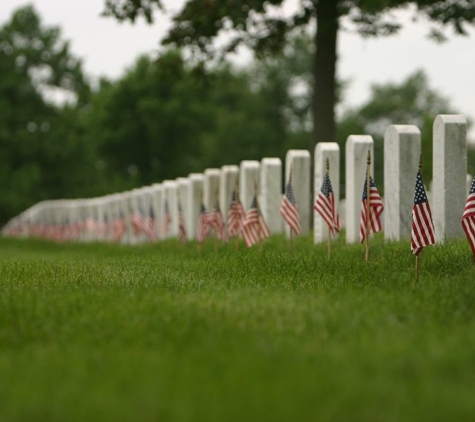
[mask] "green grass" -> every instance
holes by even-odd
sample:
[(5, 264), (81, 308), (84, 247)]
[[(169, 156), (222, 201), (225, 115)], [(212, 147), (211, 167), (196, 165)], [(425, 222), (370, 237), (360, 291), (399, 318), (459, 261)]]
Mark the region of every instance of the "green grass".
[(283, 237), (266, 242), (263, 250), (223, 247), (216, 251), (210, 241), (199, 255), (195, 244), (180, 245), (173, 241), (135, 247), (103, 245), (58, 245), (46, 242), (0, 239), (0, 421), (311, 421), (475, 421), (475, 270), (466, 240), (423, 249), (421, 256), (421, 279), (414, 285), (414, 261), (408, 242), (387, 244), (377, 235), (371, 247), (371, 263), (364, 264), (364, 246), (334, 242), (332, 260), (326, 261), (326, 245), (314, 246), (309, 239), (296, 239), (292, 253)]

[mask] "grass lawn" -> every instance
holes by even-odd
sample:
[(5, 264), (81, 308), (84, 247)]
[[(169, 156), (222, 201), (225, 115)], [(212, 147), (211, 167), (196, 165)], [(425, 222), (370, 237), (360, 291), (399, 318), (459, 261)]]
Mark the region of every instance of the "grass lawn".
[(199, 255), (195, 244), (180, 245), (174, 241), (138, 246), (56, 244), (39, 241), (0, 239), (0, 421), (207, 421), (389, 421), (475, 421), (475, 269), (466, 240), (425, 248), (421, 254), (421, 280), (414, 285), (414, 260), (409, 243), (386, 243), (377, 235), (371, 246), (371, 263), (365, 265), (363, 245), (346, 246), (342, 240), (334, 242), (332, 260), (326, 260), (326, 245), (314, 246), (309, 239), (296, 238), (292, 253), (283, 237), (272, 238), (261, 251), (232, 245), (215, 250), (211, 240)]

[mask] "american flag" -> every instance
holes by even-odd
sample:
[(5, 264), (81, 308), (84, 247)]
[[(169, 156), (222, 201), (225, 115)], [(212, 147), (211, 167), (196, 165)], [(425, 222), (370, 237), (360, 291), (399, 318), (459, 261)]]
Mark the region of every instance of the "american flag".
[(328, 172), (326, 172), (323, 181), (322, 186), (318, 194), (314, 207), (315, 211), (321, 216), (328, 226), (332, 235), (334, 235), (340, 231), (341, 226), (339, 216), (335, 204), (333, 191), (330, 179)]
[(149, 214), (148, 216), (144, 218), (144, 225), (145, 233), (149, 239), (151, 241), (155, 241), (157, 238), (157, 226), (156, 222), (155, 213), (152, 207), (150, 207)]
[(414, 255), (419, 255), (424, 246), (435, 244), (435, 238), (434, 229), (430, 207), (422, 179), (421, 171), (418, 169), (416, 180), (414, 202), (412, 210), (412, 221), (411, 244), (411, 250)]
[(234, 189), (232, 193), (232, 197), (230, 206), (228, 211), (227, 220), (227, 228), (229, 237), (239, 236), (240, 232), (241, 233), (243, 221), (245, 217), (245, 211), (243, 206), (240, 200), (236, 189)]
[(270, 236), (270, 233), (267, 225), (264, 219), (261, 215), (258, 207), (257, 200), (256, 196), (254, 196), (250, 208), (246, 214), (243, 224), (243, 228), (242, 233), (244, 242), (247, 247), (250, 247), (256, 243)]
[(186, 229), (184, 217), (182, 207), (180, 201), (178, 204), (178, 215), (179, 241), (184, 243), (187, 239)]
[(161, 230), (162, 235), (165, 239), (168, 235), (170, 227), (171, 221), (171, 216), (169, 208), (168, 202), (169, 201), (165, 200), (164, 205), (164, 213)]
[(201, 203), (201, 208), (199, 216), (198, 223), (197, 240), (199, 243), (203, 243), (206, 239), (209, 233), (208, 214), (204, 205), (202, 204)]
[(462, 225), (466, 235), (471, 247), (473, 255), (475, 256), (475, 177), (474, 177), (466, 203), (464, 211), (462, 218)]
[(210, 230), (213, 229), (215, 230), (217, 238), (224, 241), (228, 241), (227, 240), (225, 229), (225, 226), (221, 211), (220, 210), (219, 205), (216, 201), (214, 208), (209, 212), (208, 217), (208, 223)]
[(130, 222), (135, 236), (141, 233), (146, 233), (146, 222), (145, 220), (140, 212), (134, 212), (131, 217)]
[[(86, 219), (85, 224), (85, 230), (89, 232), (96, 236), (101, 234), (101, 226), (94, 218), (90, 217)], [(56, 230), (54, 237), (58, 240), (60, 239), (57, 237), (61, 235), (57, 234), (58, 230), (59, 230), (57, 225)]]
[[(370, 210), (369, 231), (374, 233), (382, 230), (381, 215), (384, 209), (384, 206), (375, 184), (371, 176), (370, 177)], [(364, 241), (367, 235), (366, 231), (367, 207), (367, 177), (365, 177), (363, 192), (361, 213), (360, 226), (360, 242)]]
[(125, 232), (127, 228), (127, 226), (123, 216), (121, 212), (119, 216), (119, 217), (114, 219), (112, 222), (112, 239), (117, 242), (119, 241)]
[(300, 217), (297, 209), (296, 202), (293, 190), (291, 181), (291, 177), (289, 177), (282, 200), (280, 209), (280, 213), (285, 222), (289, 225), (290, 229), (297, 235), (301, 233)]

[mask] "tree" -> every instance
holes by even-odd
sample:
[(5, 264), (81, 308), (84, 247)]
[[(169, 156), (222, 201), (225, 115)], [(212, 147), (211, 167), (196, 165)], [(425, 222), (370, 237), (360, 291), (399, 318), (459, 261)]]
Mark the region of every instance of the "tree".
[[(423, 71), (416, 71), (400, 83), (376, 84), (372, 86), (370, 100), (358, 107), (345, 112), (338, 126), (337, 138), (341, 146), (345, 144), (347, 137), (352, 134), (363, 133), (372, 135), (375, 143), (374, 150), (375, 179), (379, 189), (383, 191), (383, 160), (384, 132), (390, 124), (414, 124), (421, 130), (421, 149), (424, 159), (424, 181), (429, 184), (432, 179), (432, 160), (433, 124), (435, 117), (439, 114), (453, 114), (453, 109), (449, 100), (431, 88), (427, 77)], [(469, 165), (469, 171), (473, 171), (473, 167)], [(470, 156), (473, 156), (473, 151), (469, 151)], [(342, 148), (343, 154), (346, 149)]]
[[(311, 151), (317, 142), (335, 140), (335, 124), (337, 37), (343, 18), (348, 18), (363, 36), (389, 35), (397, 32), (401, 25), (388, 14), (391, 10), (413, 5), (416, 12), (429, 18), (434, 24), (432, 35), (439, 40), (443, 37), (442, 26), (451, 26), (457, 34), (466, 34), (465, 24), (475, 24), (475, 1), (461, 0), (300, 0), (300, 6), (293, 16), (283, 17), (271, 12), (284, 4), (287, 0), (187, 0), (181, 11), (173, 17), (173, 25), (163, 42), (167, 44), (172, 43), (180, 47), (189, 45), (205, 59), (235, 51), (239, 45), (244, 44), (250, 47), (259, 54), (282, 50), (291, 34), (312, 23), (316, 23), (314, 42), (313, 81), (313, 132), (310, 144)], [(105, 14), (113, 16), (120, 20), (134, 21), (143, 16), (148, 22), (152, 22), (155, 9), (164, 10), (164, 0), (105, 0)], [(215, 39), (224, 34), (228, 35), (228, 41), (220, 47), (216, 47)]]
[(71, 133), (76, 126), (76, 115), (73, 111), (73, 106), (59, 106), (48, 100), (52, 93), (58, 93), (80, 104), (86, 104), (89, 93), (89, 87), (82, 72), (80, 61), (71, 54), (67, 42), (61, 40), (59, 28), (44, 27), (35, 11), (30, 5), (15, 11), (11, 18), (0, 30), (0, 136), (0, 223), (38, 201), (45, 199), (77, 194), (80, 183), (89, 183), (88, 170), (85, 163), (90, 161), (90, 148), (80, 145)]
[(238, 71), (225, 62), (215, 66), (206, 73), (205, 77), (197, 77), (192, 67), (187, 64), (180, 52), (172, 50), (163, 52), (155, 61), (144, 55), (116, 82), (102, 81), (100, 88), (93, 96), (84, 116), (85, 138), (97, 140), (99, 151), (110, 189), (125, 189), (186, 175), (210, 167), (220, 167), (224, 164), (237, 164), (244, 159), (259, 159), (263, 156), (277, 156), (283, 158), (292, 137), (288, 128), (291, 117), (293, 97), (289, 96), (289, 73), (279, 66), (280, 61), (255, 63), (251, 69)]

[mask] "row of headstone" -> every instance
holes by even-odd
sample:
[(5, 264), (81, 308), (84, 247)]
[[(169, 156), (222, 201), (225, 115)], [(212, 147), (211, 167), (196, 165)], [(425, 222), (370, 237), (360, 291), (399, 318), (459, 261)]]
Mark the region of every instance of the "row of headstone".
[[(281, 159), (277, 158), (264, 158), (260, 161), (250, 160), (242, 161), (239, 166), (227, 165), (141, 188), (126, 192), (90, 199), (45, 201), (35, 205), (10, 221), (2, 232), (7, 235), (30, 236), (44, 236), (58, 239), (62, 236), (81, 241), (119, 241), (129, 245), (179, 236), (179, 213), (183, 217), (188, 239), (196, 239), (198, 220), (202, 205), (208, 210), (219, 206), (225, 221), (230, 204), (233, 190), (237, 187), (244, 209), (248, 209), (255, 194), (258, 198), (261, 211), (272, 234), (285, 233), (290, 237), (290, 232), (279, 213), (283, 189), (283, 181), (287, 182), (290, 176), (299, 213), (303, 236), (309, 235), (312, 211), (314, 243), (327, 241), (328, 231), (324, 222), (313, 210), (313, 204), (322, 184), (328, 159), (335, 200), (338, 205), (340, 196), (340, 149), (337, 143), (318, 143), (314, 152), (314, 193), (310, 193), (311, 155), (308, 150), (291, 150), (286, 153), (284, 179)], [(437, 240), (464, 236), (460, 223), (466, 199), (467, 168), (466, 121), (462, 115), (439, 115), (434, 121), (432, 210)], [(387, 128), (384, 138), (384, 231), (386, 240), (397, 240), (410, 238), (412, 220), (411, 215), (415, 182), (421, 148), (420, 130), (414, 125), (392, 125)], [(350, 135), (346, 141), (344, 221), (347, 244), (359, 241), (361, 203), (368, 149), (373, 154), (373, 138), (368, 135)]]

